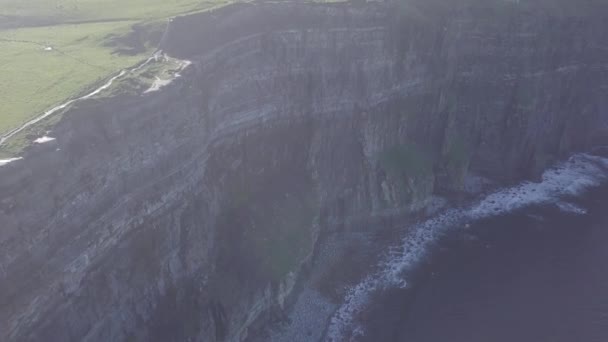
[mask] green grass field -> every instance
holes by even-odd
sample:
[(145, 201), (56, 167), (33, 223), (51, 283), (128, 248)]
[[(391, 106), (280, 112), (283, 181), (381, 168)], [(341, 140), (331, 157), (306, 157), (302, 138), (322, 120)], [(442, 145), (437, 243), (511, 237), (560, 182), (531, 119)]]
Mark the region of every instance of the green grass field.
[(148, 20), (165, 18), (179, 14), (202, 9), (216, 5), (219, 1), (173, 0), (0, 0), (0, 15), (12, 17), (36, 18), (40, 21), (46, 20), (64, 23), (71, 22), (121, 20)]
[[(152, 54), (169, 18), (176, 15), (206, 9), (224, 4), (226, 0), (197, 1), (185, 0), (0, 0), (0, 89), (0, 136), (49, 109), (74, 97), (122, 70), (141, 62)], [(138, 31), (135, 35), (134, 25)]]

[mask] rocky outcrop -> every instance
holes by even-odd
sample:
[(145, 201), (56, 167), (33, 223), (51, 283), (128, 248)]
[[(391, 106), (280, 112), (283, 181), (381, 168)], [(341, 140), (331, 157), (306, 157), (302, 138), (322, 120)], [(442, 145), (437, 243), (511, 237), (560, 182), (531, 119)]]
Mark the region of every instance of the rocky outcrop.
[(193, 61), (180, 78), (155, 93), (85, 101), (70, 110), (51, 132), (57, 140), (29, 149), (24, 159), (0, 168), (0, 339), (11, 341), (174, 341), (195, 340), (236, 341), (245, 338), (248, 326), (262, 312), (283, 305), (322, 230), (339, 230), (373, 218), (403, 215), (422, 208), (433, 193), (461, 190), (466, 175), (477, 174), (503, 182), (533, 176), (554, 160), (607, 138), (608, 26), (599, 15), (582, 20), (574, 16), (556, 16), (535, 7), (501, 2), (500, 8), (477, 5), (449, 8), (385, 5), (245, 4), (174, 19), (162, 45), (169, 55)]

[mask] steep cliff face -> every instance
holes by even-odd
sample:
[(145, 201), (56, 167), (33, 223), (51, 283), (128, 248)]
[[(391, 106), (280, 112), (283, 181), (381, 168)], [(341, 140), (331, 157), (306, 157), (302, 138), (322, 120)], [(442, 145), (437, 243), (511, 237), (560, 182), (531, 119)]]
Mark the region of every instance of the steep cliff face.
[(535, 175), (552, 161), (578, 149), (605, 142), (608, 129), (608, 45), (608, 27), (600, 14), (583, 20), (575, 16), (555, 16), (538, 9), (500, 2), (500, 7), (474, 5), (451, 9), (396, 7), (392, 5), (235, 5), (213, 12), (176, 18), (164, 38), (163, 48), (169, 55), (193, 61), (180, 78), (155, 93), (87, 101), (69, 111), (51, 133), (58, 140), (32, 148), (22, 160), (0, 168), (0, 339), (20, 341), (241, 340), (247, 335), (247, 327), (263, 311), (283, 305), (321, 231), (341, 229), (374, 218), (401, 215), (423, 208), (432, 193), (460, 190), (471, 173), (506, 182)]

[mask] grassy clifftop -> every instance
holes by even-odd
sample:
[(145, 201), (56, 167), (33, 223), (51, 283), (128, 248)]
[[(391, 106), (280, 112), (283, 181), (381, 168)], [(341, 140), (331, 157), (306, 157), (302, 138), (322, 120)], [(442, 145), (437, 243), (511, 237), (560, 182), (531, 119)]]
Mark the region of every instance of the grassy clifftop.
[[(215, 5), (220, 1), (212, 0), (205, 1), (195, 0), (56, 0), (52, 1), (46, 0), (0, 0), (0, 16), (21, 19), (21, 25), (35, 26), (37, 20), (41, 23), (63, 23), (89, 21), (130, 20), (144, 20), (159, 19), (184, 13), (204, 9)], [(19, 20), (14, 20), (15, 24), (20, 25)]]
[(169, 18), (176, 15), (222, 5), (226, 0), (195, 1), (191, 0), (59, 0), (55, 1), (41, 0), (0, 0), (0, 92), (0, 136), (72, 97), (124, 69), (146, 59), (155, 49)]

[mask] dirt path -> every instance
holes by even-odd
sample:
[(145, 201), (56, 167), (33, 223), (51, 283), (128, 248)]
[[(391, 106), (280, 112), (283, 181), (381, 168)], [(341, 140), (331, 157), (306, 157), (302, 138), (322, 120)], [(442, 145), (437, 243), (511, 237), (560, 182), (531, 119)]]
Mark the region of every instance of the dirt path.
[(157, 58), (159, 51), (142, 63), (130, 68), (121, 70), (117, 75), (112, 77), (105, 83), (91, 92), (82, 96), (65, 102), (48, 110), (41, 115), (25, 123), (19, 127), (5, 134), (0, 137), (0, 147), (4, 145), (9, 139), (28, 128), (57, 113), (66, 108), (72, 104), (82, 100), (88, 99), (97, 95), (104, 90), (109, 88), (116, 80), (121, 78), (128, 73), (132, 71), (138, 70)]

